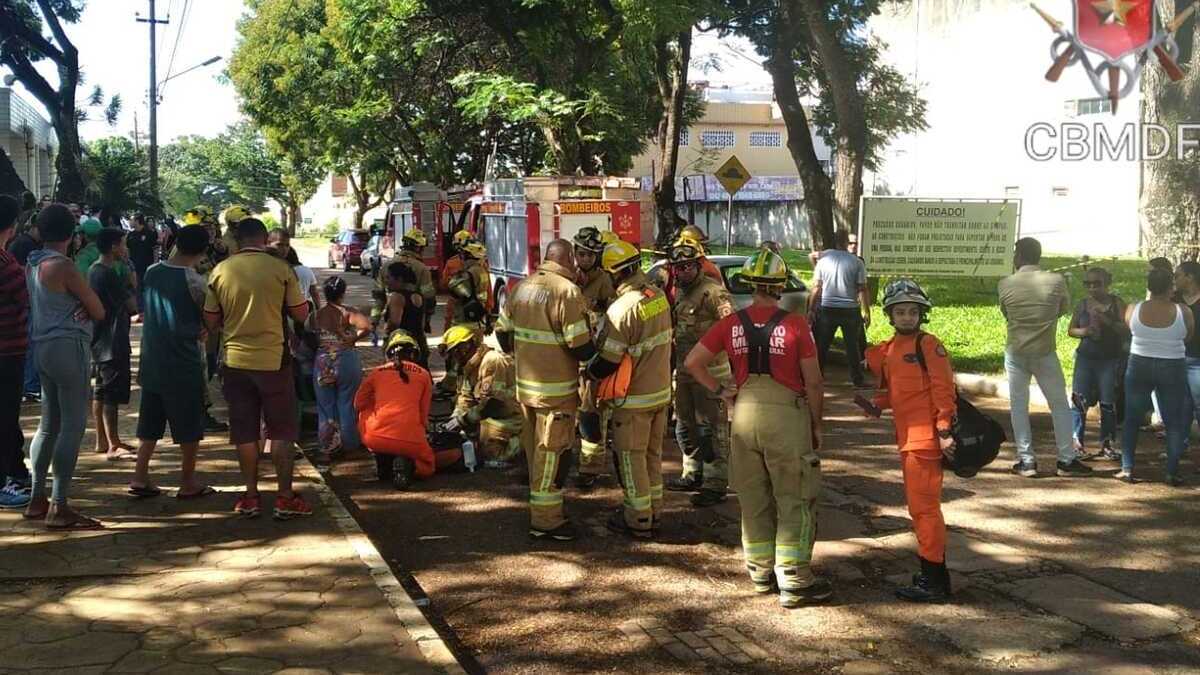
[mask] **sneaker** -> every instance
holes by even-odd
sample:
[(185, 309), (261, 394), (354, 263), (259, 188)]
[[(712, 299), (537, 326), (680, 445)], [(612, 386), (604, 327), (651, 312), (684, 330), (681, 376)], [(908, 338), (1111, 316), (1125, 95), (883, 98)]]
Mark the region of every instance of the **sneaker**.
[(605, 524), (610, 531), (640, 539), (652, 539), (654, 535), (653, 528), (641, 530), (630, 527), (626, 522), (623, 509), (616, 509)]
[(234, 507), (234, 511), (239, 514), (246, 517), (257, 517), (261, 512), (261, 499), (259, 495), (250, 496), (243, 494), (237, 501)]
[(818, 577), (810, 586), (803, 588), (780, 589), (780, 603), (782, 607), (790, 609), (821, 602), (831, 597), (833, 593), (832, 585), (828, 580)]
[(1079, 461), (1077, 458), (1068, 463), (1060, 462), (1056, 462), (1056, 475), (1060, 477), (1083, 477), (1092, 475), (1093, 470)]
[(204, 431), (213, 432), (224, 432), (229, 430), (229, 425), (218, 420), (208, 413), (206, 413), (205, 416), (204, 427)]
[(39, 403), (41, 400), (41, 396), (40, 392), (24, 392), (22, 399), (24, 403)]
[(702, 489), (693, 495), (690, 500), (693, 506), (699, 508), (710, 507), (725, 501), (726, 497), (725, 492), (711, 489)]
[(312, 515), (312, 509), (300, 495), (295, 493), (290, 497), (286, 497), (281, 495), (277, 495), (274, 507), (274, 518), (277, 520), (286, 520), (298, 516), (303, 516)]
[(1118, 480), (1130, 484), (1134, 484), (1140, 482), (1133, 476), (1131, 471), (1122, 470), (1113, 475)]
[(29, 504), (31, 497), (31, 488), (10, 479), (6, 483), (0, 490), (0, 508), (7, 509), (20, 509), (24, 508)]
[(574, 541), (577, 537), (576, 529), (572, 523), (568, 521), (554, 529), (550, 530), (541, 530), (531, 526), (529, 530), (530, 536), (535, 539), (550, 539), (565, 542)]
[(697, 474), (691, 477), (682, 477), (669, 479), (664, 486), (668, 491), (683, 492), (695, 492), (700, 490), (702, 485), (703, 479), (702, 475)]
[(1038, 474), (1036, 462), (1018, 461), (1012, 465), (1011, 469), (1012, 473), (1016, 474), (1022, 477), (1029, 478), (1035, 478)]

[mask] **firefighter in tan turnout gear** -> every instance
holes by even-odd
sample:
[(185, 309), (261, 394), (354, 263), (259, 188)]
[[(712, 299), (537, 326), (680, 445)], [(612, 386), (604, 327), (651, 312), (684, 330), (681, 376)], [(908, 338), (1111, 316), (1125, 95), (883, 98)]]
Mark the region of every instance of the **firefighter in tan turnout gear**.
[(576, 412), (579, 405), (579, 364), (592, 358), (595, 353), (585, 314), (585, 299), (575, 282), (577, 273), (571, 241), (553, 240), (547, 247), (544, 261), (536, 272), (519, 283), (506, 305), (504, 321), (512, 324), (515, 349), (517, 398), (523, 409), (522, 441), (529, 467), (531, 537), (568, 541), (576, 538), (575, 528), (564, 516), (562, 487), (568, 474), (575, 434)]
[[(574, 238), (574, 251), (579, 272), (578, 279), (586, 303), (589, 328), (594, 335), (607, 308), (616, 295), (611, 275), (601, 268), (600, 259), (606, 245), (600, 230), (589, 226), (581, 229)], [(575, 481), (577, 487), (583, 490), (591, 489), (600, 475), (605, 473), (608, 465), (606, 449), (608, 418), (600, 409), (595, 398), (595, 381), (583, 376), (580, 385), (581, 403), (579, 417), (579, 427), (581, 443), (579, 468)]]
[[(745, 559), (756, 593), (771, 593), (778, 587), (782, 606), (789, 608), (824, 600), (832, 595), (831, 583), (813, 575), (810, 565), (817, 520), (817, 503), (821, 486), (820, 461), (816, 453), (820, 445), (823, 404), (823, 385), (812, 333), (805, 317), (782, 310), (778, 303), (789, 274), (781, 256), (765, 248), (748, 258), (740, 273), (743, 281), (754, 289), (753, 305), (721, 320), (707, 332), (685, 360), (685, 366), (697, 383), (734, 405), (731, 440), (731, 477), (741, 505), (742, 541)], [(721, 351), (728, 355), (736, 387), (723, 385), (707, 370)]]
[[(676, 437), (683, 456), (683, 471), (681, 477), (668, 483), (667, 489), (682, 491), (697, 491), (690, 500), (697, 507), (711, 506), (725, 500), (728, 484), (728, 463), (729, 441), (728, 411), (722, 399), (698, 383), (683, 366), (684, 358), (715, 323), (734, 312), (731, 296), (723, 284), (703, 274), (701, 268), (705, 258), (703, 250), (691, 240), (681, 239), (669, 250), (668, 257), (676, 289), (672, 313), (674, 322), (675, 396)], [(727, 356), (717, 354), (708, 371), (722, 386), (731, 386), (731, 373)]]
[(618, 241), (605, 247), (601, 263), (604, 270), (612, 275), (617, 286), (617, 297), (608, 308), (604, 327), (601, 333), (599, 354), (588, 366), (587, 374), (599, 381), (597, 396), (603, 406), (611, 411), (613, 442), (624, 492), (624, 507), (615, 512), (606, 524), (611, 530), (640, 538), (651, 538), (661, 516), (663, 493), (661, 466), (663, 440), (667, 424), (667, 409), (671, 399), (671, 311), (664, 292), (652, 284), (640, 268), (641, 256), (639, 249), (628, 242)]
[[(459, 390), (451, 418), (443, 427), (443, 431), (468, 433), (477, 443), (483, 459), (508, 462), (519, 452), (522, 412), (514, 397), (514, 363), (511, 355), (494, 349), (483, 343), (483, 336), (477, 325), (459, 324), (444, 333), (442, 347), (446, 358), (460, 367)], [(498, 327), (497, 336), (503, 348), (511, 349), (511, 333)]]

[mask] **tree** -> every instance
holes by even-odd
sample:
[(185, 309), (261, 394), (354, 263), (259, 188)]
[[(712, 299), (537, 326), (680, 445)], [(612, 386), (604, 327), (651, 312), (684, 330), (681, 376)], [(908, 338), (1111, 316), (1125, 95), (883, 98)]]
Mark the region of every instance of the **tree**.
[[(863, 170), (874, 166), (882, 149), (898, 134), (924, 129), (925, 104), (914, 85), (881, 60), (881, 44), (864, 39), (863, 27), (878, 11), (882, 0), (735, 0), (727, 3), (728, 17), (713, 24), (720, 31), (737, 33), (750, 39), (765, 61), (789, 136), (788, 145), (802, 182), (813, 245), (820, 248), (831, 246), (835, 222), (846, 230), (856, 228)], [(836, 186), (822, 166), (810, 137), (814, 129), (833, 145)], [(818, 103), (807, 109), (801, 98), (812, 96)]]
[(122, 214), (136, 211), (155, 214), (161, 212), (161, 204), (151, 191), (149, 185), (148, 160), (145, 153), (138, 151), (130, 139), (118, 135), (93, 141), (86, 146), (84, 157), (84, 174), (87, 181), (86, 199), (88, 203), (110, 214)]
[[(1194, 19), (1175, 36), (1180, 48), (1178, 60), (1186, 75), (1181, 82), (1173, 83), (1151, 58), (1144, 71), (1141, 89), (1143, 97), (1142, 122), (1160, 124), (1171, 130), (1170, 148), (1162, 159), (1142, 161), (1143, 181), (1139, 211), (1145, 254), (1149, 256), (1165, 256), (1195, 260), (1200, 249), (1200, 152), (1193, 147), (1181, 157), (1180, 150), (1200, 141), (1200, 133), (1179, 131), (1179, 125), (1195, 122), (1195, 113), (1200, 106), (1200, 21)], [(1176, 0), (1158, 3), (1158, 12), (1165, 25), (1192, 3)], [(1155, 135), (1148, 135), (1152, 143), (1149, 149), (1153, 154), (1163, 150), (1161, 140)]]
[[(82, 114), (76, 100), (76, 92), (82, 82), (78, 51), (64, 31), (63, 24), (78, 22), (84, 0), (0, 0), (0, 63), (8, 67), (14, 76), (47, 110), (58, 139), (59, 151), (56, 160), (58, 183), (56, 198), (60, 201), (83, 201), (87, 190), (83, 170), (82, 147), (78, 133), (78, 123)], [(45, 59), (51, 61), (57, 69), (58, 83), (54, 87), (36, 70), (35, 63)], [(104, 114), (112, 122), (120, 108), (120, 98), (115, 96)], [(101, 105), (103, 96), (102, 89), (95, 88), (91, 97), (91, 105)], [(49, 28), (50, 36), (43, 35), (43, 28)]]

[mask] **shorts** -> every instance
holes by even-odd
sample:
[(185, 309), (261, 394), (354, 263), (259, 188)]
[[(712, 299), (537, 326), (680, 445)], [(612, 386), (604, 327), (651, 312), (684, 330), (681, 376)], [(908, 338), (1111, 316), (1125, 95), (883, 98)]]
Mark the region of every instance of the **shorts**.
[(253, 443), (265, 436), (268, 440), (299, 441), (299, 418), (292, 364), (288, 363), (276, 371), (257, 371), (221, 366), (222, 390), (229, 409), (230, 441), (235, 445)]
[(181, 387), (168, 395), (143, 389), (140, 398), (136, 436), (141, 440), (151, 440), (156, 441), (163, 438), (169, 422), (173, 441), (177, 444), (196, 443), (202, 440), (204, 436), (205, 412), (201, 382), (195, 388)]
[(95, 385), (93, 395), (95, 401), (111, 405), (124, 405), (129, 403), (131, 391), (131, 369), (129, 357), (94, 363)]

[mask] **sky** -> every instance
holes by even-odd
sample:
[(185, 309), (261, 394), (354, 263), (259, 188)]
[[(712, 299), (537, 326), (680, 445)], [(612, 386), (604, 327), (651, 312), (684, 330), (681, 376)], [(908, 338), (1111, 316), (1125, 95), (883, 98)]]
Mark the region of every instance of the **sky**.
[[(158, 132), (160, 145), (183, 135), (215, 136), (241, 117), (233, 85), (220, 82), (236, 42), (236, 23), (246, 10), (242, 0), (156, 0), (157, 17), (169, 19), (170, 24), (158, 26), (158, 82), (215, 56), (222, 57), (218, 63), (188, 72), (166, 83), (160, 91), (161, 102), (158, 108)], [(124, 105), (116, 126), (109, 126), (96, 110), (95, 118), (82, 123), (79, 130), (85, 141), (112, 135), (131, 135), (136, 125), (143, 138), (148, 132), (149, 25), (135, 22), (137, 15), (148, 16), (148, 0), (88, 0), (80, 22), (64, 27), (80, 53), (80, 63), (86, 83), (81, 89), (80, 98), (87, 97), (94, 85), (101, 85), (107, 97), (119, 92)], [(697, 33), (694, 40), (691, 79), (735, 86), (770, 90), (770, 81), (749, 44), (739, 39), (719, 39), (713, 34)], [(58, 78), (48, 62), (38, 67), (52, 84)], [(37, 101), (18, 83), (13, 86), (34, 105)], [(696, 64), (716, 62), (719, 67), (703, 69)]]

